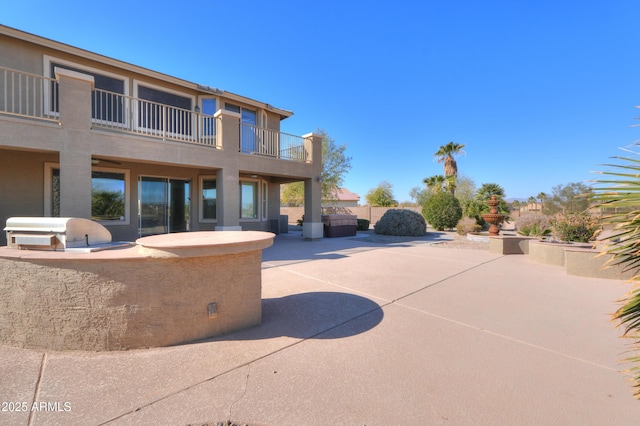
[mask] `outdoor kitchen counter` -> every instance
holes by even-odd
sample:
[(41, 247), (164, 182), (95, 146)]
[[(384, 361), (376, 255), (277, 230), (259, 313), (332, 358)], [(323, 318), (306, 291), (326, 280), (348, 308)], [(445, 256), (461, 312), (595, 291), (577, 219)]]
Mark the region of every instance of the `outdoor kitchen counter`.
[(196, 232), (158, 235), (140, 238), (135, 242), (139, 247), (140, 253), (154, 257), (195, 257), (238, 253), (247, 251), (264, 249), (272, 245), (275, 234), (266, 232), (254, 231), (226, 231), (222, 232)]
[(261, 250), (272, 245), (274, 234), (255, 231), (225, 231), (221, 232), (198, 232), (162, 235), (140, 238), (135, 246), (87, 253), (23, 250), (0, 247), (0, 338), (0, 343), (25, 348), (61, 350), (118, 350), (179, 344), (206, 338), (259, 324), (261, 320)]
[(72, 259), (92, 261), (98, 259), (126, 259), (152, 257), (199, 257), (213, 255), (231, 254), (263, 249), (272, 245), (275, 234), (257, 231), (226, 231), (222, 232), (206, 231), (192, 232), (157, 235), (139, 238), (131, 247), (115, 248), (87, 253), (68, 251), (21, 250), (4, 246), (0, 248), (0, 258), (17, 258), (25, 260), (34, 259), (52, 259), (68, 260)]

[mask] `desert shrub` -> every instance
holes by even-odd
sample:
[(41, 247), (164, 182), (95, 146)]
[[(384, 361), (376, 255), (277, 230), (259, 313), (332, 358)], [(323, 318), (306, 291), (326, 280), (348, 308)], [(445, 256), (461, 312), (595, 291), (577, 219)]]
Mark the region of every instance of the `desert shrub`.
[(424, 217), (415, 211), (403, 209), (389, 209), (374, 226), (374, 230), (377, 234), (401, 236), (423, 236), (426, 231), (426, 223)]
[(536, 237), (549, 235), (551, 232), (549, 219), (546, 215), (532, 214), (527, 214), (519, 217), (516, 221), (516, 229), (520, 235)]
[(551, 224), (555, 235), (560, 241), (583, 242), (587, 242), (593, 239), (595, 234), (599, 227), (598, 221), (589, 214), (561, 214), (552, 219)]
[(464, 218), (460, 220), (456, 226), (456, 230), (457, 234), (462, 235), (467, 235), (468, 233), (479, 232), (482, 230), (482, 225), (478, 224), (475, 219), (471, 218)]
[(357, 221), (357, 230), (361, 230), (363, 231), (368, 230), (370, 225), (370, 221), (366, 219), (362, 219), (358, 218)]
[(447, 192), (440, 192), (430, 197), (423, 207), (422, 212), (428, 223), (438, 231), (454, 228), (462, 216), (462, 209), (458, 200), (454, 196)]

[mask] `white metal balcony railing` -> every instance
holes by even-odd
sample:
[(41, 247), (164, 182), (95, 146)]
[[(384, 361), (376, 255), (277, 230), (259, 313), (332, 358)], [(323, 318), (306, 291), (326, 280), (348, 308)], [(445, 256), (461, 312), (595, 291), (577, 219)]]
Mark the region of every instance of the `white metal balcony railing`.
[(57, 107), (57, 82), (53, 79), (34, 74), (18, 71), (8, 68), (0, 67), (0, 113), (54, 121), (58, 121)]
[(304, 145), (304, 140), (302, 137), (272, 130), (263, 128), (245, 123), (241, 123), (240, 152), (268, 156), (292, 161), (305, 162), (309, 162), (309, 156)]
[(92, 94), (92, 120), (95, 127), (110, 129), (159, 138), (219, 147), (216, 138), (216, 118), (188, 110), (98, 89), (93, 89)]
[[(220, 149), (216, 135), (218, 120), (212, 116), (99, 89), (92, 89), (92, 122), (94, 127), (165, 139), (210, 146)], [(59, 97), (58, 82), (54, 79), (7, 68), (0, 66), (0, 114), (5, 114), (54, 121), (59, 121)], [(280, 159), (302, 162), (310, 162), (310, 155), (307, 151), (302, 137), (241, 123), (239, 147), (240, 152), (267, 156)]]

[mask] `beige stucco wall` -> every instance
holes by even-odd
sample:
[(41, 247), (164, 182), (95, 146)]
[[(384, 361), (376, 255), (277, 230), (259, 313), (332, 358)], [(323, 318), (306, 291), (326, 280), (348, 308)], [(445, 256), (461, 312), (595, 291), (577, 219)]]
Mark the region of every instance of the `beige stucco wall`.
[[(7, 219), (16, 216), (44, 216), (45, 163), (59, 164), (58, 153), (30, 152), (0, 149), (0, 231), (4, 226)], [(216, 176), (216, 170), (202, 168), (178, 167), (161, 164), (151, 164), (120, 161), (121, 164), (101, 163), (96, 167), (129, 171), (129, 185), (127, 189), (129, 201), (129, 223), (104, 224), (111, 233), (114, 240), (133, 241), (138, 235), (137, 210), (138, 188), (138, 177), (143, 176), (158, 176), (191, 181), (191, 214), (190, 231), (214, 230), (216, 222), (199, 222), (200, 197), (198, 188), (200, 176)], [(269, 230), (269, 222), (261, 219), (256, 221), (238, 221), (245, 230)], [(268, 204), (271, 217), (279, 218), (278, 204), (280, 199), (272, 197)], [(278, 184), (269, 184), (269, 193), (279, 194)], [(0, 232), (0, 246), (6, 245), (6, 237), (4, 232)]]
[(615, 265), (615, 262), (608, 263), (611, 258), (611, 255), (601, 255), (597, 250), (577, 249), (565, 249), (566, 268), (567, 274), (578, 276), (610, 279), (627, 280), (632, 278), (639, 272), (637, 268), (626, 270), (624, 265)]
[[(113, 254), (95, 254), (98, 260), (70, 259), (63, 252), (59, 259), (24, 260), (0, 257), (0, 343), (25, 348), (63, 350), (113, 350), (179, 344), (258, 324), (261, 320), (261, 250), (237, 254), (189, 258), (156, 259), (134, 255), (130, 258), (100, 260)], [(208, 314), (208, 303), (217, 303), (218, 313), (212, 319)], [(10, 249), (1, 248), (0, 256)]]
[(565, 266), (565, 245), (538, 241), (531, 241), (529, 244), (529, 259), (534, 262), (558, 266)]
[(498, 236), (489, 238), (489, 250), (491, 253), (508, 255), (515, 254), (529, 254), (529, 244), (531, 241), (535, 241), (535, 238), (522, 236)]
[(57, 154), (37, 152), (26, 152), (0, 149), (0, 246), (6, 245), (6, 237), (3, 229), (8, 218), (15, 216), (42, 216), (44, 207), (44, 163), (50, 161), (58, 161)]
[[(345, 207), (345, 212), (358, 216), (357, 218), (370, 220), (372, 226), (383, 216), (385, 212), (391, 209), (395, 209), (397, 208), (385, 207), (377, 207), (362, 206), (358, 207)], [(301, 219), (304, 212), (304, 207), (281, 207), (280, 210), (282, 215), (288, 215), (288, 222), (291, 224), (296, 224), (298, 219)], [(406, 207), (406, 209), (421, 213), (421, 207)]]

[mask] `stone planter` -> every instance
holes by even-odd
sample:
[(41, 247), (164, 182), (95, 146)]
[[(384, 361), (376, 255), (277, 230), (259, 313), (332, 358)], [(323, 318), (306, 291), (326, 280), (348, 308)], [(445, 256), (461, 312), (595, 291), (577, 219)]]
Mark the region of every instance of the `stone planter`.
[(520, 236), (508, 236), (493, 236), (489, 237), (489, 250), (491, 253), (508, 255), (513, 254), (529, 254), (529, 243), (536, 240), (534, 237)]
[(535, 262), (557, 266), (566, 266), (566, 260), (565, 249), (571, 248), (574, 249), (590, 249), (593, 245), (589, 243), (554, 242), (540, 241), (531, 241), (529, 244), (529, 259)]
[(599, 250), (590, 248), (577, 248), (569, 247), (565, 249), (566, 271), (568, 275), (597, 278), (614, 279), (629, 280), (638, 273), (638, 268), (625, 271), (623, 266), (619, 265), (606, 264), (613, 257), (607, 254), (601, 255)]

